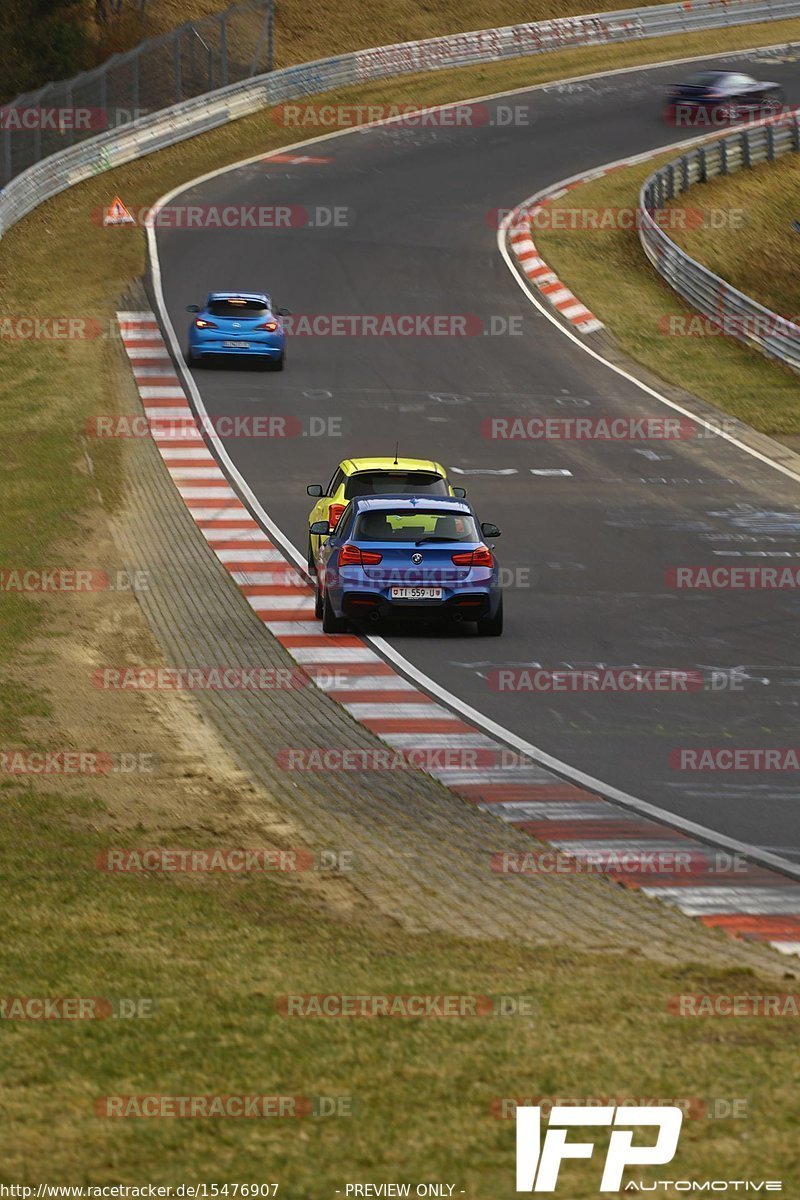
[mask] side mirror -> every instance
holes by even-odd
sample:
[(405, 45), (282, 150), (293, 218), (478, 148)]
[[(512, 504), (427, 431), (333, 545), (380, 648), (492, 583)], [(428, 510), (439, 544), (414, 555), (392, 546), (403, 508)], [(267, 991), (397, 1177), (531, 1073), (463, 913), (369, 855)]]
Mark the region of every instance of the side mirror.
[(316, 484), (307, 485), (307, 494), (312, 497), (318, 498), (323, 496), (324, 492), (322, 485)]
[(291, 311), (285, 307), (281, 307), (276, 310), (276, 315), (283, 317), (291, 315)]
[(326, 536), (330, 535), (330, 528), (328, 520), (320, 520), (312, 523), (310, 527), (310, 531), (311, 535)]
[(190, 313), (197, 313), (201, 311), (201, 307), (196, 304), (186, 305), (186, 311)]
[(486, 522), (481, 522), (481, 531), (486, 538), (495, 538), (501, 536), (501, 530), (494, 524)]
[(452, 492), (454, 497), (461, 498), (465, 498), (467, 494), (466, 488), (460, 487), (452, 487)]

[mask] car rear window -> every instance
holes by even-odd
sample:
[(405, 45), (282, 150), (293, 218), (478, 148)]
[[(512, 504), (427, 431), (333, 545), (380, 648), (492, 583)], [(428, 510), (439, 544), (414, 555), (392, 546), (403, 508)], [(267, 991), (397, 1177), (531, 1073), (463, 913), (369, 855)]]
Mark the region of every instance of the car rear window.
[(263, 301), (249, 300), (238, 301), (234, 300), (218, 300), (210, 303), (208, 307), (209, 314), (220, 317), (255, 316), (268, 311), (268, 307)]
[(686, 82), (689, 86), (704, 87), (718, 85), (726, 80), (726, 76), (722, 73), (708, 72), (695, 74), (689, 77)]
[(423, 539), (446, 542), (481, 542), (481, 535), (474, 517), (468, 513), (446, 513), (430, 511), (411, 511), (393, 512), (389, 509), (360, 514), (357, 519), (352, 539), (357, 542), (413, 542)]
[(440, 476), (432, 472), (410, 471), (363, 471), (348, 477), (345, 487), (345, 498), (350, 499), (363, 496), (393, 494), (448, 496), (449, 491), (446, 481)]

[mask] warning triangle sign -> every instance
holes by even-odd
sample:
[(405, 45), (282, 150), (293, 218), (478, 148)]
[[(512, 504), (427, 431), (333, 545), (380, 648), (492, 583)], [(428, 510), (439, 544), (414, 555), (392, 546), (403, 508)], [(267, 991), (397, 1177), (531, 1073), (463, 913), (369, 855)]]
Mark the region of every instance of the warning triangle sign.
[(136, 224), (136, 220), (117, 195), (109, 207), (104, 213), (103, 222), (104, 226), (132, 224)]

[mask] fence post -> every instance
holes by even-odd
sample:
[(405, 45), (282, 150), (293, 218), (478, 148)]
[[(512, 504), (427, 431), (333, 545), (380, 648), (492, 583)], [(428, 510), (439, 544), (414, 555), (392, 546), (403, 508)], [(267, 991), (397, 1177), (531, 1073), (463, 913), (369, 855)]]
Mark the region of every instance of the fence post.
[(138, 52), (134, 55), (132, 67), (132, 106), (134, 113), (138, 113), (140, 105), (140, 60), (141, 54)]
[(181, 62), (181, 28), (175, 32), (174, 39), (174, 51), (173, 55), (174, 61), (175, 83), (175, 94), (176, 102), (180, 102), (183, 97)]
[(751, 165), (751, 150), (748, 130), (744, 130), (741, 135), (742, 157), (742, 166), (749, 168)]
[(707, 172), (707, 158), (705, 146), (701, 146), (698, 151), (700, 182), (707, 182), (708, 177)]
[(228, 83), (227, 39), (227, 14), (223, 12), (220, 16), (220, 44), (221, 66), (221, 85), (225, 87)]
[(720, 152), (720, 174), (725, 175), (729, 174), (728, 167), (728, 156), (727, 139), (723, 137), (719, 142)]
[(274, 69), (274, 0), (268, 0), (267, 27), (268, 46), (267, 49), (267, 71), (271, 73)]
[[(65, 96), (66, 102), (65, 106), (69, 111), (73, 106), (73, 95), (72, 82), (70, 79), (65, 86)], [(67, 145), (71, 147), (74, 143), (74, 129), (70, 123), (67, 130)]]

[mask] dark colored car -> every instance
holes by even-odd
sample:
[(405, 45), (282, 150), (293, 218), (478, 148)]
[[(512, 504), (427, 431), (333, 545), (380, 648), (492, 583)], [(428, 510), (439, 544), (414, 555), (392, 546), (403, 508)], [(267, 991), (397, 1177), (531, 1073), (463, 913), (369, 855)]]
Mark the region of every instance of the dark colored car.
[(672, 85), (667, 94), (664, 113), (665, 120), (678, 126), (707, 126), (729, 123), (747, 118), (752, 119), (776, 114), (783, 108), (784, 92), (776, 82), (759, 81), (749, 75), (727, 71), (705, 71), (689, 77), (685, 82)]

